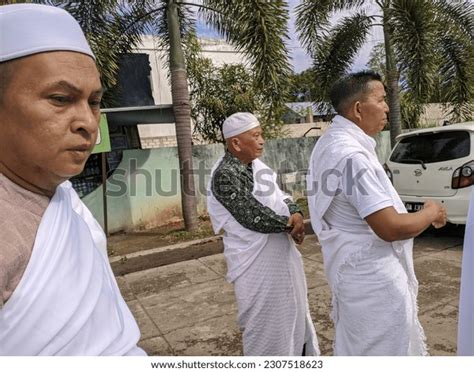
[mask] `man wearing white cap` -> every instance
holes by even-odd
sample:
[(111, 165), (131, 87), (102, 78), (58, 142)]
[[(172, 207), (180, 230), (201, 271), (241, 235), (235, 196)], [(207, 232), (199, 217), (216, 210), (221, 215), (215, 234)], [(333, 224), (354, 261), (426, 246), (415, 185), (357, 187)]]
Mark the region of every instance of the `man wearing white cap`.
[(217, 161), (212, 171), (207, 204), (215, 234), (224, 229), (224, 253), (227, 264), (227, 280), (233, 283), (238, 307), (238, 321), (243, 334), (244, 355), (320, 355), (315, 332), (309, 312), (306, 283), (301, 256), (292, 240), (299, 244), (304, 240), (304, 226), (299, 207), (279, 189), (274, 172), (258, 159), (262, 154), (264, 142), (260, 125), (256, 117), (249, 113), (235, 113), (224, 121), (222, 130), (227, 147), (225, 155)]
[(140, 336), (139, 329), (118, 288), (107, 258), (105, 237), (101, 228), (73, 190), (68, 179), (81, 172), (96, 140), (102, 93), (100, 78), (95, 63), (95, 58), (77, 22), (65, 10), (43, 5), (20, 4), (0, 6), (0, 303), (0, 355), (145, 355), (136, 345)]

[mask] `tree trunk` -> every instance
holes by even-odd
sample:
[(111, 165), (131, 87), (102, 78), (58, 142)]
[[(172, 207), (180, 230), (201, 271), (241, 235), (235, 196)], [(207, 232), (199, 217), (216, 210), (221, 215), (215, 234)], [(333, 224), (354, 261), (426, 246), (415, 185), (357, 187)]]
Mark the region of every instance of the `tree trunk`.
[(191, 231), (197, 227), (197, 205), (193, 172), (190, 103), (184, 55), (181, 42), (180, 27), (180, 23), (177, 4), (173, 1), (169, 1), (167, 12), (167, 19), (170, 41), (170, 58), (171, 88), (177, 140), (179, 161), (181, 176), (181, 196), (183, 216), (186, 230)]
[(401, 116), (399, 96), (399, 87), (398, 85), (399, 75), (391, 42), (391, 32), (390, 32), (387, 20), (387, 8), (383, 8), (384, 20), (383, 25), (384, 39), (386, 62), (386, 77), (388, 104), (390, 110), (389, 117), (390, 129), (391, 147), (393, 148), (396, 142), (396, 138), (401, 132)]

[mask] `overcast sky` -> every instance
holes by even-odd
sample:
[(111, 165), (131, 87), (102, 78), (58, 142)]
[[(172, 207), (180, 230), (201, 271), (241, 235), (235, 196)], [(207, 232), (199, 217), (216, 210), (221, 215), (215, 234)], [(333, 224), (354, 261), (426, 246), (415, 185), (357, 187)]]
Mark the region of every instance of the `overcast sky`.
[[(301, 0), (289, 0), (290, 12), (289, 33), (290, 39), (288, 43), (288, 49), (290, 53), (291, 62), (295, 72), (300, 72), (310, 67), (312, 63), (310, 58), (299, 42), (295, 30), (294, 22), (295, 18), (294, 10)], [(373, 45), (382, 41), (383, 37), (381, 27), (375, 27), (369, 36), (366, 44), (362, 49), (352, 65), (352, 70), (355, 71), (365, 68)], [(219, 36), (212, 30), (208, 29), (202, 24), (198, 24), (198, 35), (207, 37), (216, 38)], [(368, 14), (373, 14), (375, 10), (370, 4), (366, 9)], [(336, 21), (348, 14), (340, 14), (332, 18)]]

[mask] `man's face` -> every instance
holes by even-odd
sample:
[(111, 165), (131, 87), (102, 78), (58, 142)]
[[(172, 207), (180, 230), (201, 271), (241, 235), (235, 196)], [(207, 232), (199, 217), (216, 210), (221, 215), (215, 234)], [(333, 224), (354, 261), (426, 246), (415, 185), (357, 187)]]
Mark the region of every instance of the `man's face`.
[(249, 163), (262, 155), (263, 151), (264, 140), (262, 134), (262, 130), (260, 126), (258, 126), (239, 135), (235, 138), (238, 140), (238, 153), (239, 159), (246, 163)]
[(387, 117), (389, 110), (389, 108), (385, 100), (386, 95), (384, 87), (382, 83), (378, 81), (373, 81), (369, 83), (369, 90), (364, 99), (359, 102), (359, 112), (361, 119), (360, 127), (368, 136), (373, 136), (383, 130), (387, 122)]
[(43, 190), (53, 191), (58, 184), (81, 172), (97, 138), (102, 89), (98, 71), (92, 58), (80, 53), (62, 51), (37, 54), (16, 60), (12, 70), (12, 75), (0, 105), (0, 170), (22, 180)]

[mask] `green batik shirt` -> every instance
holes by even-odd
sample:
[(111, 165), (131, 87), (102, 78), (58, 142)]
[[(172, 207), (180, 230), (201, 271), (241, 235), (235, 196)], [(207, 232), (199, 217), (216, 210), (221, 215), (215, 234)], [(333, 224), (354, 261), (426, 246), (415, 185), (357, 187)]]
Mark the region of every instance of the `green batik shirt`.
[[(254, 186), (253, 173), (251, 163), (247, 166), (229, 152), (226, 153), (222, 161), (213, 174), (211, 189), (215, 197), (230, 213), (241, 225), (250, 230), (262, 233), (273, 233), (288, 232), (292, 230), (287, 227), (289, 217), (279, 215), (269, 208), (260, 203), (252, 194)], [(289, 198), (284, 200), (288, 207), (291, 214), (297, 213), (301, 213), (300, 207)]]

